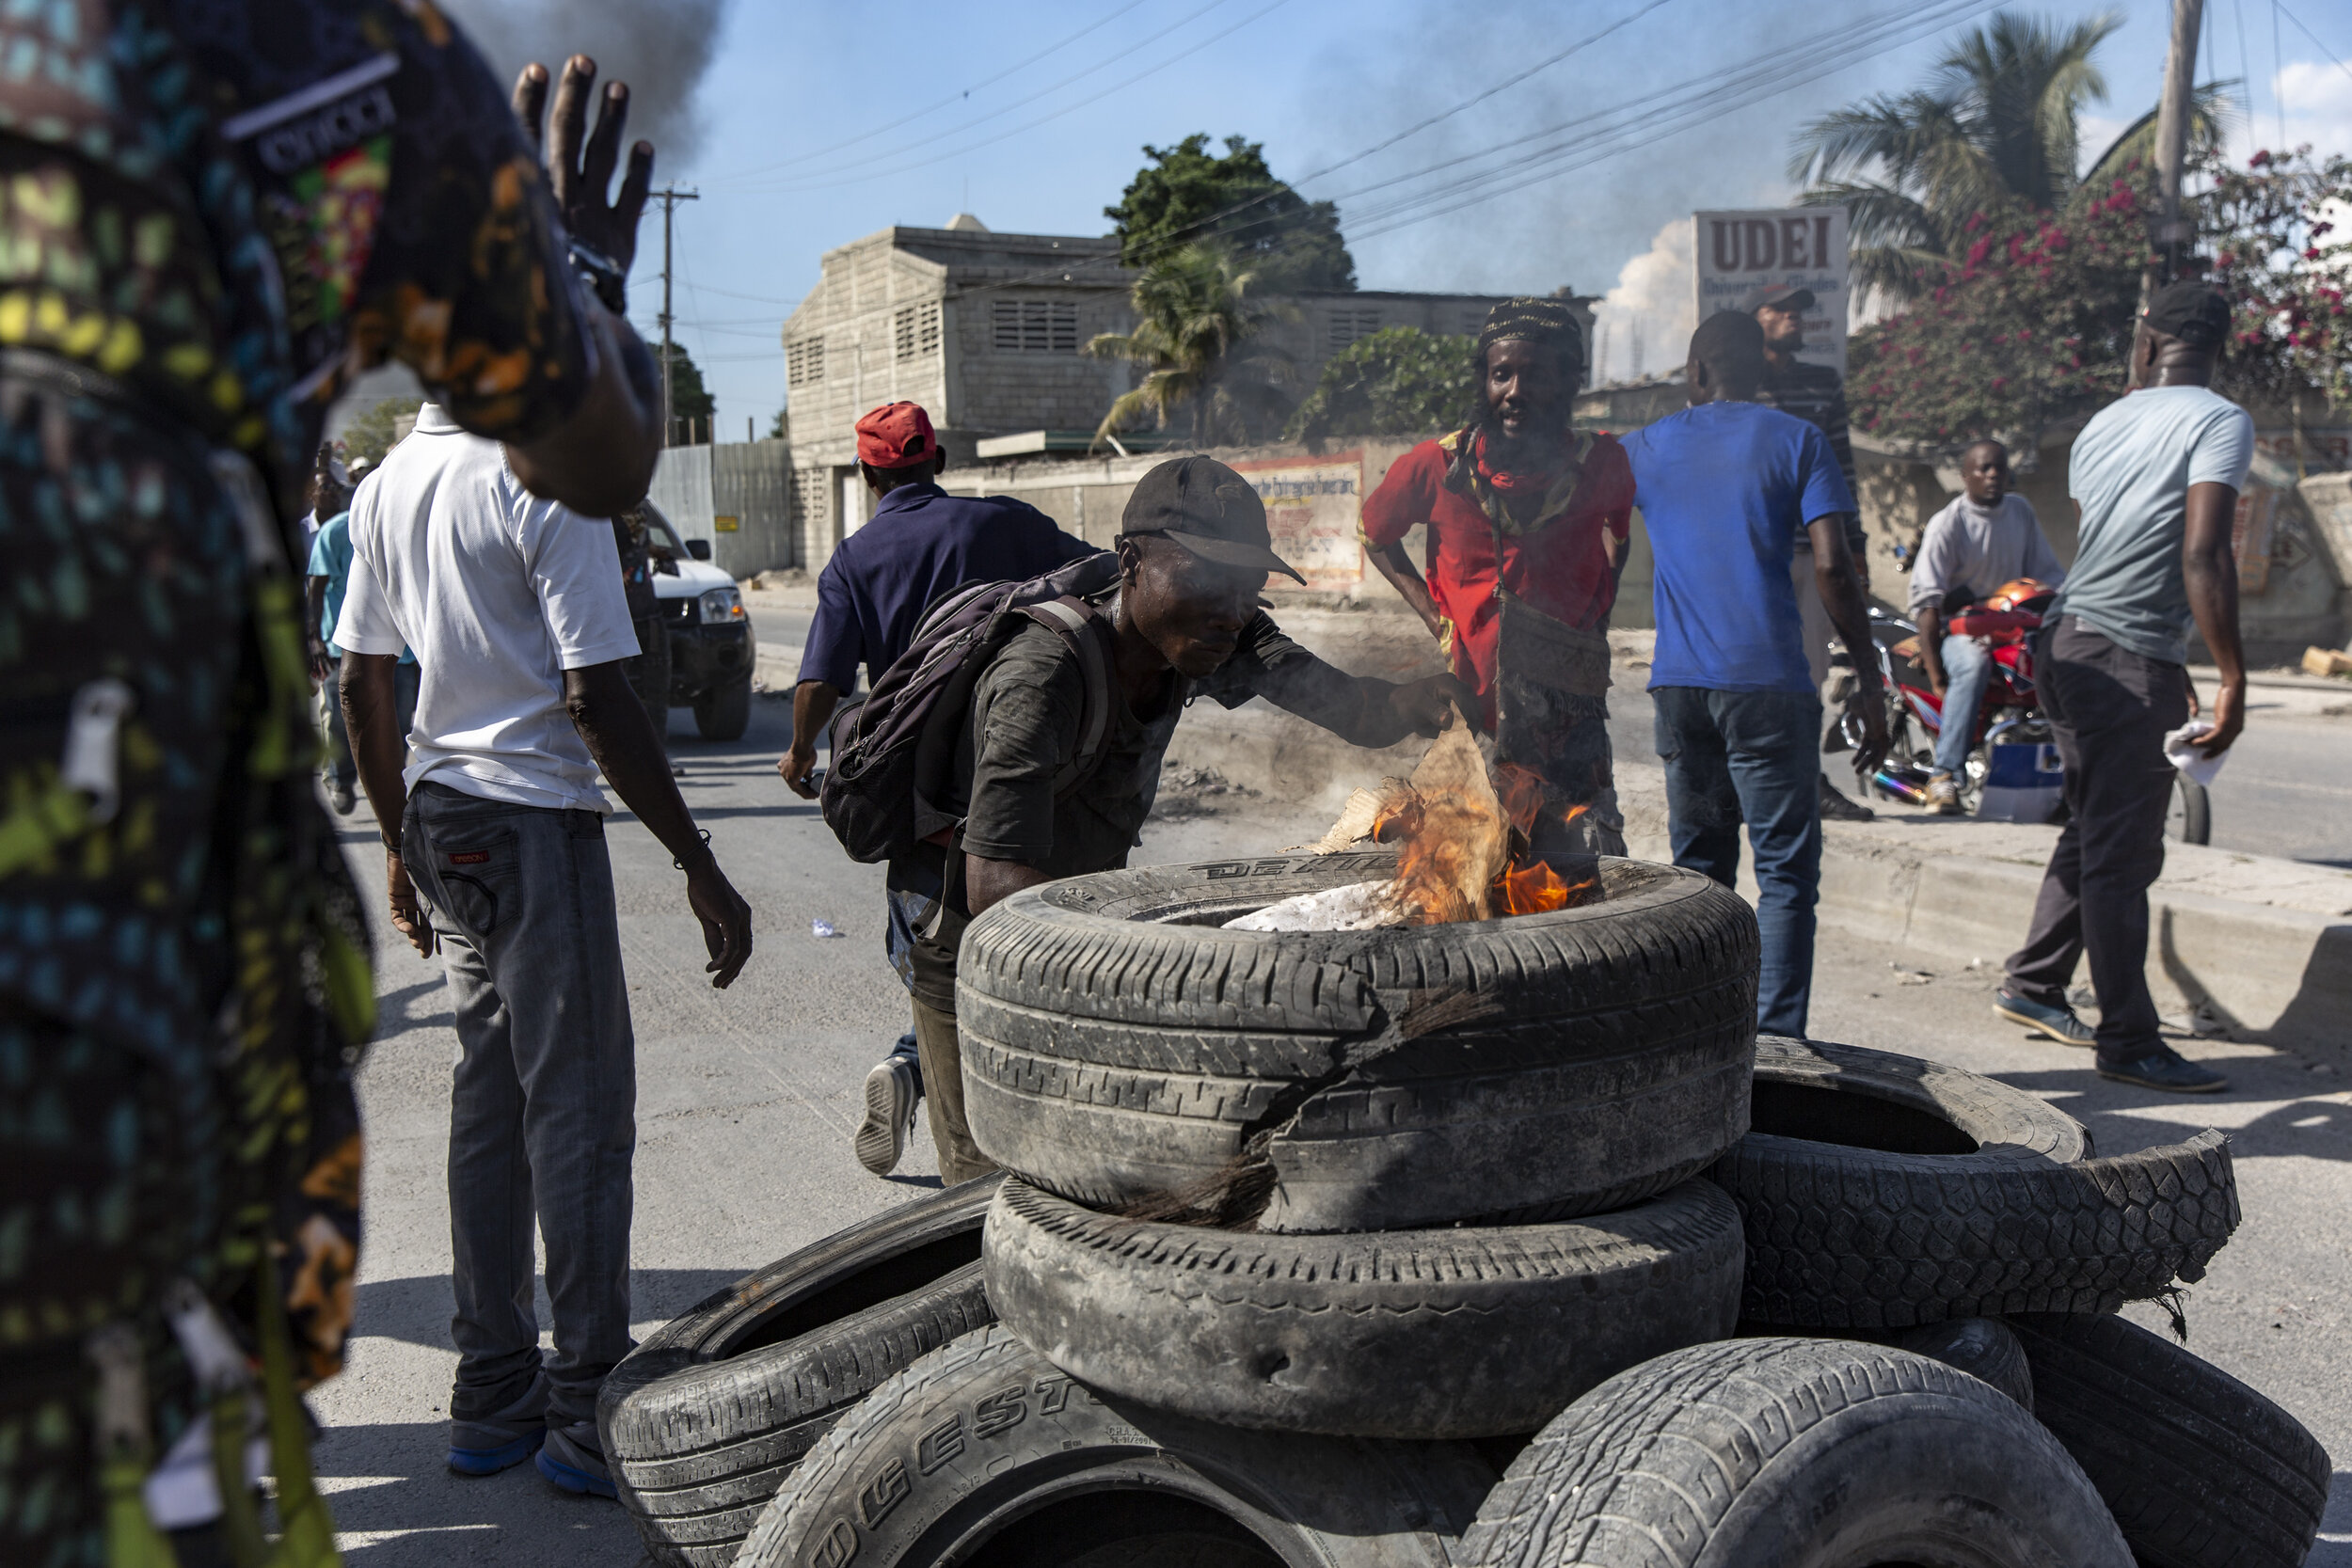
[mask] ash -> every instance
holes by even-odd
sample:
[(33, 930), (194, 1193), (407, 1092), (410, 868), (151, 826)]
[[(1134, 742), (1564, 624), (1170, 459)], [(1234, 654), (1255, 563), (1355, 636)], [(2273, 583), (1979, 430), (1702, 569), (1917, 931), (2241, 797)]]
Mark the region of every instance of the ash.
[(1154, 821), (1183, 821), (1216, 816), (1222, 806), (1259, 797), (1260, 791), (1233, 783), (1212, 768), (1177, 766), (1166, 768), (1161, 775), (1158, 796), (1148, 816)]
[(1304, 932), (1369, 929), (1405, 924), (1403, 915), (1386, 899), (1391, 884), (1382, 880), (1343, 886), (1291, 897), (1226, 923), (1224, 929)]

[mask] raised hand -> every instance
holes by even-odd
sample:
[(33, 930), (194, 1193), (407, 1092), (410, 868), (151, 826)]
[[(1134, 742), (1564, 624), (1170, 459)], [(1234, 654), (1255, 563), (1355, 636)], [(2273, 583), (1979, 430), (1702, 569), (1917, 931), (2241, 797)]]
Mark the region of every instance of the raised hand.
[[(563, 223), (570, 238), (614, 264), (625, 278), (633, 260), (639, 221), (648, 197), (655, 150), (643, 139), (632, 144), (617, 198), (608, 198), (627, 118), (628, 87), (618, 80), (605, 84), (593, 133), (586, 130), (588, 102), (595, 88), (596, 66), (588, 56), (575, 54), (565, 63), (562, 79), (555, 88), (552, 118), (546, 116), (550, 78), (546, 67), (533, 61), (519, 72), (513, 94), (514, 107), (534, 150), (541, 151)], [(548, 119), (548, 135), (542, 137), (542, 119)]]

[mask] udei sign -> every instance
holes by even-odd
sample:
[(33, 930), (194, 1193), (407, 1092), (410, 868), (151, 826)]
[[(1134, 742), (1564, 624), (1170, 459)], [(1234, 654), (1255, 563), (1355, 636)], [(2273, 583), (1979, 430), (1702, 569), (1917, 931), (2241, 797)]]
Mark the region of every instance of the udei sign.
[(1763, 289), (1783, 284), (1810, 291), (1815, 302), (1804, 312), (1804, 346), (1798, 358), (1832, 367), (1843, 377), (1849, 305), (1848, 212), (1844, 207), (1829, 206), (1788, 210), (1706, 212), (1694, 214), (1694, 274), (1699, 321), (1720, 310), (1750, 311)]

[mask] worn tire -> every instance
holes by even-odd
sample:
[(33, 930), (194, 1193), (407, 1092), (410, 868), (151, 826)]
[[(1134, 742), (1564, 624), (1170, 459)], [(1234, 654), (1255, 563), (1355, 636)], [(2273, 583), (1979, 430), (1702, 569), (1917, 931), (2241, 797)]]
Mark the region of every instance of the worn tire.
[(1519, 1455), (1485, 1504), (1463, 1549), (1482, 1568), (1759, 1568), (1763, 1565), (1845, 1568), (1897, 1562), (1925, 1568), (2131, 1568), (2131, 1557), (2097, 1493), (2058, 1442), (2006, 1396), (1935, 1361), (1892, 1348), (1825, 1339), (1758, 1338), (1704, 1345), (1622, 1372), (1572, 1405)]
[(1899, 1348), (1933, 1359), (1976, 1377), (2008, 1396), (2028, 1413), (2035, 1411), (2035, 1396), (2029, 1362), (2016, 1334), (2002, 1320), (1987, 1318), (1956, 1318), (1905, 1331), (1894, 1341)]
[(1314, 1237), (1240, 1233), (1119, 1219), (1091, 1212), (1014, 1179), (1007, 1180), (990, 1212), (982, 1255), (990, 1296), (1002, 1320), (1059, 1367), (1096, 1386), (1152, 1407), (1238, 1426), (1391, 1438), (1457, 1438), (1533, 1432), (1594, 1384), (1650, 1355), (1729, 1334), (1736, 1320), (1742, 1242), (1736, 1212), (1717, 1188), (1697, 1180), (1615, 1214), (1536, 1225)]
[(2097, 1486), (2143, 1568), (2299, 1568), (2311, 1549), (2327, 1506), (2331, 1474), (2330, 1457), (2304, 1425), (2270, 1400), (2190, 1353), (2125, 1320), (2102, 1316), (2025, 1315), (2009, 1320), (2034, 1371), (2040, 1417)]
[(1708, 1173), (1740, 1204), (1749, 1243), (1742, 1317), (1763, 1323), (1836, 1329), (1900, 1329), (1947, 1319), (2034, 1311), (2112, 1312), (2127, 1300), (2151, 1298), (2177, 1280), (2195, 1281), (2238, 1223), (2239, 1211), (2227, 1139), (2212, 1130), (2178, 1145), (2090, 1160), (2081, 1127), (2037, 1097), (1996, 1081), (1934, 1063), (1860, 1048), (1767, 1037), (1758, 1041), (1752, 1132)]
[[(925, 1567), (945, 1562), (1038, 1565), (1141, 1561), (1201, 1567), (1261, 1563), (1296, 1568), (1436, 1568), (1459, 1561), (1454, 1548), (1494, 1475), (1465, 1445), (1410, 1445), (1236, 1431), (1132, 1405), (1069, 1378), (1002, 1325), (963, 1337), (891, 1378), (830, 1433), (784, 1487), (744, 1547), (740, 1568)], [(1232, 1555), (1206, 1558), (1197, 1548), (1222, 1541)], [(1110, 1554), (1103, 1548), (1122, 1542), (1143, 1549)]]
[(980, 1225), (998, 1178), (991, 1177), (885, 1211), (789, 1256), (715, 1294), (654, 1333), (615, 1369), (603, 1386), (596, 1413), (605, 1454), (619, 1497), (655, 1560), (686, 1568), (724, 1568), (785, 1477), (840, 1415), (888, 1376), (950, 1339), (993, 1322), (977, 1264)]
[(1389, 876), (1394, 858), (1386, 850), (1117, 871), (1056, 882), (1006, 898), (973, 923), (960, 949), (958, 997), (968, 1119), (981, 1150), (1039, 1185), (1086, 1206), (1304, 1233), (1396, 1229), (1477, 1219), (1538, 1220), (1609, 1211), (1666, 1190), (1705, 1167), (1744, 1131), (1757, 957), (1756, 927), (1745, 904), (1700, 875), (1624, 860), (1592, 862), (1607, 896), (1585, 907), (1487, 922), (1323, 934), (1225, 931), (1218, 923), (1285, 896)]

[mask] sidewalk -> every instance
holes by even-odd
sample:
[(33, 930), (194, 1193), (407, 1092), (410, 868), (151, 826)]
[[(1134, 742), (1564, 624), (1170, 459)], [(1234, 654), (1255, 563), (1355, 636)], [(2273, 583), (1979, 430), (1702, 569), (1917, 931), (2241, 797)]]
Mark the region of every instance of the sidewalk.
[[(2174, 843), (2152, 896), (2153, 922), (2148, 976), (2162, 1012), (2193, 1020), (2200, 1032), (2344, 1052), (2352, 1040), (2352, 871)], [(1988, 987), (1997, 982), (2001, 960), (2023, 941), (2056, 828), (1939, 817), (1880, 805), (1880, 820), (1866, 824), (1828, 823), (1820, 914), (1823, 928), (1981, 966)], [(1366, 752), (1260, 701), (1230, 713), (1202, 703), (1189, 709), (1169, 747), (1169, 764), (1210, 768), (1273, 799), (1336, 813), (1351, 788), (1409, 772), (1425, 742)], [(1615, 769), (1631, 854), (1643, 859), (1669, 859), (1662, 768), (1650, 760), (1619, 756)]]

